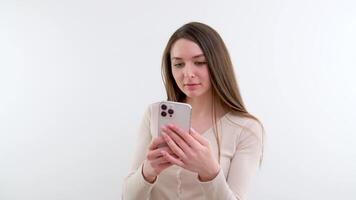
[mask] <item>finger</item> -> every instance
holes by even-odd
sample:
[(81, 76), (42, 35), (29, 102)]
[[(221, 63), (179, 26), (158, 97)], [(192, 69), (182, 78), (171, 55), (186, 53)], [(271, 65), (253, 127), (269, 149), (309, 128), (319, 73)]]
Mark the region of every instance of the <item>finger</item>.
[[(162, 157), (165, 152), (174, 157), (175, 158), (179, 159), (179, 158), (174, 152), (170, 151), (172, 150), (168, 151), (163, 150), (160, 152)], [(171, 153), (170, 154), (170, 152), (171, 152)]]
[(171, 163), (179, 166), (183, 168), (185, 167), (185, 166), (184, 162), (177, 158), (175, 158), (169, 154), (164, 152), (162, 152), (164, 158)]
[(173, 164), (169, 162), (170, 163), (159, 164), (158, 167), (162, 170), (163, 170), (173, 165)]
[(163, 156), (151, 161), (151, 165), (154, 166), (158, 166), (158, 165), (170, 163), (170, 161), (166, 159), (167, 158), (162, 155)]
[(168, 128), (164, 128), (163, 131), (169, 135), (172, 139), (183, 151), (183, 152), (187, 152), (192, 150), (191, 149), (187, 143), (176, 133), (170, 129)]
[(157, 149), (159, 145), (165, 142), (165, 140), (160, 136), (159, 136), (155, 138), (152, 142), (149, 148), (151, 150)]
[(164, 132), (162, 132), (163, 138), (164, 138), (166, 142), (169, 147), (173, 152), (175, 154), (180, 158), (182, 159), (186, 159), (186, 156), (180, 147), (173, 141), (171, 137)]
[(192, 137), (201, 144), (201, 145), (206, 146), (209, 144), (207, 140), (200, 134), (197, 132), (192, 128), (190, 128), (190, 132)]
[(162, 150), (165, 151), (170, 154), (173, 154), (172, 150), (168, 147), (161, 147), (163, 148), (159, 148), (149, 151), (147, 154), (147, 159), (149, 160), (153, 160), (157, 158), (157, 157), (161, 157), (162, 156), (161, 152)]
[(172, 125), (168, 125), (168, 128), (172, 130), (177, 133), (180, 137), (184, 139), (187, 144), (193, 148), (197, 149), (200, 145), (200, 143), (195, 140), (191, 135), (180, 128), (176, 126), (171, 124)]

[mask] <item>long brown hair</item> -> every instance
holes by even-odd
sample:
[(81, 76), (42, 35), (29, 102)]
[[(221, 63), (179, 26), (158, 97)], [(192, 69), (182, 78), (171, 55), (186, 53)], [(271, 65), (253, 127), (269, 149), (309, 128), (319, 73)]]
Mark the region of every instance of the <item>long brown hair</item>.
[[(214, 133), (217, 141), (219, 163), (221, 154), (220, 149), (220, 135), (217, 128), (217, 119), (216, 106), (219, 105), (225, 110), (243, 117), (251, 118), (259, 122), (263, 128), (261, 122), (247, 111), (242, 99), (237, 83), (229, 53), (220, 35), (212, 28), (205, 24), (198, 22), (191, 22), (184, 25), (174, 32), (172, 36), (170, 37), (163, 53), (162, 64), (162, 78), (165, 85), (167, 96), (167, 100), (171, 101), (182, 102), (185, 100), (186, 96), (178, 87), (173, 77), (171, 70), (171, 58), (170, 51), (175, 41), (182, 38), (187, 39), (197, 44), (202, 50), (207, 61), (208, 68), (212, 85), (212, 94), (213, 104), (212, 108)], [(263, 133), (262, 135), (262, 146), (263, 144)], [(261, 165), (262, 157), (261, 155), (260, 163)]]

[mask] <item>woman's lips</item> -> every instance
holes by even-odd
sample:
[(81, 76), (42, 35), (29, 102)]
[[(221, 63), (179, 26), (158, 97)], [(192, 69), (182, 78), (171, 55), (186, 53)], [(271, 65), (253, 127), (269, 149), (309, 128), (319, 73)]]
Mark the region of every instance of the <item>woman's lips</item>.
[(197, 89), (198, 86), (199, 88), (200, 84), (185, 84), (185, 86), (186, 86), (188, 90), (193, 90)]

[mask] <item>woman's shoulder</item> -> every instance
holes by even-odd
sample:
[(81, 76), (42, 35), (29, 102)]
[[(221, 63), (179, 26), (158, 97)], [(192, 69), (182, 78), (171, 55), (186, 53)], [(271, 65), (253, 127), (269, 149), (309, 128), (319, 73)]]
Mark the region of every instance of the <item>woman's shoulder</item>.
[(150, 103), (146, 105), (145, 113), (149, 114), (150, 113), (155, 112), (153, 111), (158, 110), (158, 108), (159, 102), (153, 102), (155, 103)]
[(155, 111), (158, 111), (159, 102), (153, 102), (155, 103), (150, 103), (147, 105), (146, 105), (143, 116), (145, 117), (143, 118), (147, 118), (152, 120), (153, 115), (154, 117), (153, 113), (155, 113)]
[(149, 103), (146, 107), (146, 111), (151, 112), (154, 110), (157, 110), (159, 105), (159, 102), (152, 102), (154, 103)]
[(256, 119), (255, 119), (252, 117), (243, 116), (240, 114), (232, 112), (230, 112), (226, 114), (226, 120), (229, 124), (231, 126), (234, 128), (238, 128), (244, 130), (244, 131), (254, 133), (255, 135), (259, 135), (259, 136), (263, 134), (263, 126), (261, 122)]

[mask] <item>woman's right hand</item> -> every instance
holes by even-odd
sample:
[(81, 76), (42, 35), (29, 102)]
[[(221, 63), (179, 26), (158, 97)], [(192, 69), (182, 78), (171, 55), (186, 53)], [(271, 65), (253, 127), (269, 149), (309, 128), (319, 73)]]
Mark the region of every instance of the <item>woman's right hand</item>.
[(173, 165), (173, 164), (168, 161), (163, 155), (161, 152), (163, 151), (175, 156), (168, 146), (164, 146), (160, 145), (166, 143), (162, 136), (159, 136), (153, 140), (150, 146), (148, 151), (146, 160), (144, 162), (142, 170), (142, 173), (146, 181), (150, 182), (151, 183), (155, 182), (156, 179), (159, 174), (164, 170), (169, 167)]

